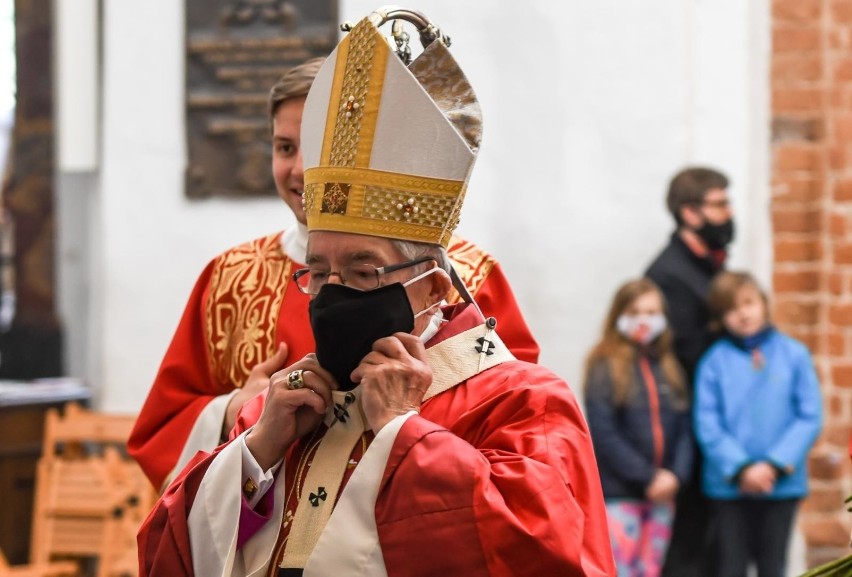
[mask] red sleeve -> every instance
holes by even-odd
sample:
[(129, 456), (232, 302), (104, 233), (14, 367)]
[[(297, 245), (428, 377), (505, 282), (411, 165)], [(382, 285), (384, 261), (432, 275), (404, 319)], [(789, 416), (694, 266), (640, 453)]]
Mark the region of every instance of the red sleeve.
[[(507, 379), (535, 383), (535, 387), (516, 382), (488, 400), (468, 409), (462, 419), (454, 419), (465, 392), (441, 401), (441, 394), (422, 407), (422, 416), (411, 417), (401, 429), (390, 455), (376, 509), (377, 525), (387, 567), (407, 567), (412, 574), (452, 575), (464, 566), (465, 574), (513, 577), (529, 575), (610, 576), (616, 573), (608, 536), (606, 513), (592, 446), (585, 421), (568, 386), (545, 368), (532, 367)], [(488, 371), (468, 382), (467, 391), (491, 384), (478, 381), (493, 372)], [(419, 550), (443, 553), (411, 556), (412, 542)], [(450, 431), (435, 422), (446, 418), (455, 423)], [(477, 426), (467, 430), (467, 422)]]
[(137, 420), (128, 442), (129, 453), (136, 459), (154, 486), (159, 488), (174, 467), (196, 420), (203, 409), (213, 398), (230, 391), (214, 383), (209, 370), (206, 347), (207, 339), (205, 328), (205, 304), (213, 265), (212, 261), (200, 276), (189, 299), (178, 327), (162, 362), (155, 380)]
[(187, 520), (193, 502), (201, 482), (216, 454), (199, 453), (169, 487), (157, 503), (140, 528), (137, 538), (137, 543), (140, 571), (140, 577), (193, 577), (193, 567)]
[(540, 351), (539, 347), (525, 321), (507, 279), (504, 274), (499, 263), (496, 263), (473, 296), (483, 313), (486, 317), (493, 316), (498, 320), (497, 332), (504, 343), (517, 359), (537, 364)]
[(268, 387), (257, 395), (244, 403), (238, 411), (234, 427), (230, 432), (228, 440), (232, 441), (243, 432), (257, 423), (262, 413), (268, 392)]

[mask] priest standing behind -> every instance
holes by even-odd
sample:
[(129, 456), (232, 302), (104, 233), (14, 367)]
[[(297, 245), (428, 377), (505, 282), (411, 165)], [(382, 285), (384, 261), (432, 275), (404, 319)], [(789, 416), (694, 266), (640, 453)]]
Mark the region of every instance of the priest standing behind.
[[(158, 576), (330, 575), (615, 576), (598, 473), (586, 423), (568, 384), (545, 368), (515, 359), (500, 339), (493, 318), (485, 319), (450, 265), (445, 250), (455, 227), (480, 140), (481, 119), (475, 95), (434, 27), (425, 30), (437, 37), (408, 68), (376, 29), (388, 16), (377, 11), (356, 25), (322, 66), (305, 103), (302, 132), (308, 241), (306, 267), (293, 273), (294, 283), (311, 298), (308, 311), (317, 350), (272, 376), (267, 392), (244, 405), (231, 440), (211, 454), (199, 454), (170, 485), (139, 533), (141, 575)], [(452, 285), (464, 296), (465, 303), (445, 305)]]

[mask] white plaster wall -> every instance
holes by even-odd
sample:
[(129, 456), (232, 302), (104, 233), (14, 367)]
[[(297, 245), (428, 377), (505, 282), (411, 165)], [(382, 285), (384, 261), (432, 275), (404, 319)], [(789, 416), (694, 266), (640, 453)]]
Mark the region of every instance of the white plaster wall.
[(184, 125), (184, 36), (183, 3), (170, 0), (151, 0), (144, 2), (103, 2), (103, 117), (100, 190), (94, 202), (92, 250), (97, 253), (92, 273), (94, 312), (90, 374), (104, 410), (137, 411), (144, 400), (196, 278), (207, 261), (225, 248), (290, 225), (289, 210), (276, 198), (243, 201), (213, 200), (189, 202), (183, 192), (186, 151)]
[[(485, 115), (483, 144), (463, 211), (459, 232), (483, 245), (501, 260), (542, 350), (541, 361), (580, 389), (582, 358), (597, 336), (612, 294), (623, 281), (640, 274), (665, 243), (673, 227), (663, 201), (670, 176), (683, 165), (697, 163), (713, 165), (728, 173), (740, 230), (731, 265), (749, 267), (768, 283), (771, 249), (768, 215), (768, 95), (768, 8), (764, 1), (743, 3), (738, 0), (659, 0), (637, 3), (610, 0), (559, 2), (549, 0), (470, 2), (431, 0), (416, 5), (453, 38), (452, 50), (477, 91)], [(356, 20), (377, 6), (370, 0), (350, 0), (342, 3), (342, 19)]]
[(56, 100), (56, 152), (60, 171), (78, 173), (97, 170), (97, 132), (99, 128), (99, 92), (100, 86), (98, 82), (99, 42), (98, 0), (74, 0), (73, 2), (53, 0), (57, 22), (74, 22), (73, 26), (57, 26), (54, 46), (55, 86), (59, 96)]
[[(621, 282), (637, 275), (664, 244), (672, 226), (662, 200), (669, 176), (686, 163), (708, 163), (729, 173), (740, 232), (733, 256), (734, 266), (748, 266), (768, 281), (770, 240), (768, 220), (767, 129), (768, 10), (765, 0), (746, 3), (735, 0), (655, 0), (639, 3), (614, 1), (421, 0), (415, 4), (454, 38), (453, 51), (477, 90), (485, 116), (484, 143), (470, 188), (459, 232), (491, 251), (502, 262), (530, 324), (542, 346), (542, 361), (579, 389), (582, 357), (595, 338), (611, 295)], [(92, 199), (92, 309), (88, 375), (97, 389), (103, 409), (136, 411), (143, 401), (196, 276), (208, 259), (224, 248), (291, 223), (287, 209), (277, 200), (189, 202), (182, 193), (185, 162), (182, 2), (151, 0), (142, 3), (104, 2), (100, 184)], [(357, 20), (379, 4), (373, 0), (343, 0), (341, 19)]]

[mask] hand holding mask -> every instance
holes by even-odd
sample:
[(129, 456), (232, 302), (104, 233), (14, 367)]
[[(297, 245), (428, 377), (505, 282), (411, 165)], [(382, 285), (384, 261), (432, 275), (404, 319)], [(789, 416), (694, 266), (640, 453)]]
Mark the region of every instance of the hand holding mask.
[(362, 385), (362, 405), (368, 425), (376, 433), (393, 418), (413, 410), (418, 411), (424, 395), (432, 382), (432, 372), (424, 346), (419, 337), (409, 334), (397, 333), (389, 337), (383, 338), (375, 342), (370, 353), (366, 355), (353, 373), (354, 380)]
[[(315, 429), (321, 422), (327, 409), (332, 403), (331, 391), (335, 389), (336, 385), (331, 374), (320, 366), (314, 354), (309, 354), (298, 362), (271, 376), (266, 400), (259, 420), (246, 438), (246, 444), (260, 466), (267, 470), (277, 463), (284, 455), (287, 449), (294, 441)], [(294, 388), (292, 375), (297, 376), (299, 386)]]

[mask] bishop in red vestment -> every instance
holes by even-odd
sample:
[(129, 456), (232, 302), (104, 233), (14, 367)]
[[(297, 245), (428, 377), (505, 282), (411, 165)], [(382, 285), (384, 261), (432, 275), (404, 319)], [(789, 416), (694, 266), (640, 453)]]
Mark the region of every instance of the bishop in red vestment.
[[(366, 464), (364, 455), (379, 448), (371, 440), (363, 453), (360, 438), (346, 458), (358, 465), (344, 473), (347, 482), (336, 506), (365, 498), (375, 519), (367, 551), (355, 549), (351, 533), (361, 528), (343, 519), (336, 525), (329, 525), (313, 553), (321, 561), (335, 554), (335, 574), (354, 575), (378, 548), (387, 575), (485, 575), (514, 577), (526, 575), (615, 576), (597, 467), (585, 421), (567, 384), (545, 368), (512, 359), (504, 345), (492, 336), (503, 362), (469, 377), (425, 401), (401, 426), (384, 463), (379, 463), (378, 494), (350, 484), (353, 471)], [(247, 541), (266, 539), (262, 547), (235, 549), (243, 498), (239, 459), (234, 459), (229, 496), (213, 492), (216, 506), (211, 515), (229, 515), (231, 524), (193, 551), (187, 518), (210, 466), (223, 451), (201, 457), (179, 482), (173, 483), (145, 524), (139, 543), (143, 575), (192, 575), (195, 555), (214, 557), (213, 544), (234, 539), (233, 550), (218, 555), (235, 557), (225, 576), (238, 567), (246, 575), (278, 575), (299, 501), (319, 493), (316, 487), (305, 487), (305, 465), (315, 454), (316, 437), (306, 436), (291, 446), (275, 480), (274, 505), (268, 503), (263, 522), (277, 534), (255, 534)], [(487, 329), (473, 306), (461, 303), (443, 312), (449, 320), (427, 344), (427, 352), (444, 343), (470, 350), (475, 365), (479, 356), (474, 350), (478, 339)], [(254, 425), (263, 409), (264, 395), (245, 405), (237, 428)], [(459, 358), (430, 355), (433, 373), (457, 375)], [(298, 500), (291, 489), (301, 484), (303, 493)]]
[[(290, 285), (290, 275), (303, 265), (307, 235), (301, 197), (304, 188), (302, 162), (298, 148), (303, 103), (321, 63), (315, 60), (293, 68), (279, 80), (270, 93), (270, 113), (273, 126), (273, 169), (277, 190), (299, 223), (285, 232), (272, 234), (227, 250), (210, 262), (199, 277), (129, 440), (128, 449), (158, 489), (199, 450), (213, 451), (233, 423), (225, 416), (230, 405), (240, 405), (242, 398), (233, 398), (243, 390), (248, 398), (268, 383), (268, 375), (315, 350), (307, 312), (308, 297)], [(501, 266), (492, 256), (473, 243), (453, 235), (447, 250), (453, 265), (485, 314), (498, 318), (504, 340), (517, 358), (536, 363), (540, 350), (525, 321)], [(450, 304), (460, 301), (455, 289), (447, 299)], [(286, 349), (278, 350), (279, 343), (286, 343)]]
[[(587, 427), (569, 386), (546, 368), (516, 359), (462, 284), (447, 255), (480, 141), (480, 112), (472, 89), (447, 49), (448, 40), (418, 13), (392, 8), (374, 13), (357, 24), (323, 65), (305, 103), (301, 133), (308, 242), (305, 267), (293, 273), (289, 286), (311, 297), (307, 306), (315, 351), (272, 375), (265, 393), (244, 405), (231, 440), (211, 453), (199, 453), (168, 488), (139, 533), (140, 570), (144, 576), (369, 575), (615, 576), (597, 467)], [(391, 49), (377, 27), (396, 16), (415, 21), (427, 46), (409, 67)], [(445, 306), (454, 285), (465, 302)]]

